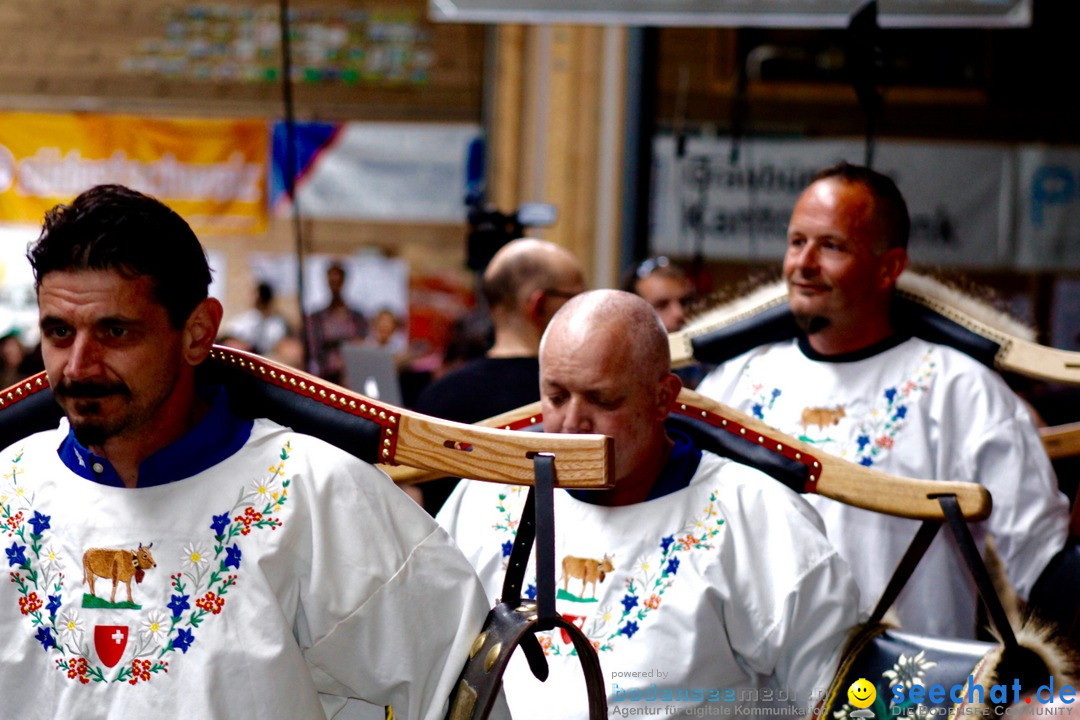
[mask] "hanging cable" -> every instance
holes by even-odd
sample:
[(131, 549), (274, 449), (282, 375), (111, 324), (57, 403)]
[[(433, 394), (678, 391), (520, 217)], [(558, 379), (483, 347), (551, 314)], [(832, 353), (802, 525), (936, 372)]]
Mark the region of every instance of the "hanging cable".
[(866, 132), (864, 165), (871, 168), (873, 163), (878, 119), (881, 114), (884, 102), (881, 88), (884, 71), (883, 51), (879, 43), (878, 9), (876, 0), (868, 0), (853, 14), (846, 32), (846, 63), (848, 74), (866, 118)]
[(291, 203), (291, 217), (295, 244), (297, 281), (297, 301), (299, 308), (300, 332), (304, 353), (304, 369), (307, 370), (312, 353), (307, 325), (307, 318), (303, 307), (304, 289), (304, 248), (299, 200), (295, 191), (296, 163), (296, 135), (295, 106), (292, 84), (292, 69), (289, 9), (288, 0), (279, 0), (279, 23), (281, 34), (281, 70), (282, 92), (285, 116), (285, 133), (283, 157), (283, 177), (285, 193)]

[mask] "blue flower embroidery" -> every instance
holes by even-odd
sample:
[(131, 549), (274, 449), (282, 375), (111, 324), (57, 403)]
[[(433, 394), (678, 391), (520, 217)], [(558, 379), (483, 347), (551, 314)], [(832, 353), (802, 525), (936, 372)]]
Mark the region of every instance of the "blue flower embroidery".
[(771, 391), (771, 395), (773, 399), (779, 397), (782, 393), (781, 389), (777, 388), (775, 388)]
[(6, 549), (6, 553), (10, 566), (18, 567), (26, 564), (25, 550), (25, 546), (19, 545), (17, 543), (13, 542), (12, 546)]
[(506, 558), (510, 556), (513, 546), (513, 542), (508, 540), (501, 545), (502, 553), (502, 557)]
[(624, 607), (624, 612), (629, 612), (630, 610), (638, 605), (638, 597), (633, 595), (628, 594), (624, 596), (621, 602)]
[(50, 617), (55, 617), (56, 613), (61, 605), (61, 597), (58, 595), (49, 595), (49, 600), (47, 607)]
[(889, 388), (884, 391), (884, 395), (886, 399), (889, 403), (892, 403), (895, 397), (897, 392), (896, 388)]
[(873, 459), (867, 456), (860, 459), (859, 464), (864, 466), (869, 467), (873, 465)]
[(43, 531), (50, 528), (50, 524), (51, 516), (45, 515), (38, 511), (35, 511), (33, 516), (29, 522), (32, 526), (32, 531), (34, 535), (40, 536)]
[(529, 584), (525, 592), (526, 597), (531, 600), (536, 600), (537, 589), (534, 584)]
[(894, 417), (894, 419), (905, 419), (907, 411), (907, 406), (900, 405), (896, 410)]
[(680, 564), (678, 557), (674, 557), (669, 560), (666, 568), (665, 573), (671, 575), (676, 574)]
[(189, 598), (187, 595), (173, 595), (172, 598), (168, 604), (168, 606), (172, 611), (174, 618), (179, 618), (184, 611), (190, 609)]
[(234, 543), (234, 545), (226, 549), (226, 558), (223, 564), (225, 568), (231, 567), (238, 570), (241, 562), (242, 553), (237, 544)]
[(752, 407), (752, 412), (753, 416), (759, 419), (764, 419), (763, 414), (763, 405), (760, 403), (755, 403)]
[(213, 521), (210, 527), (214, 532), (216, 536), (220, 536), (224, 534), (225, 529), (229, 523), (229, 513), (223, 513), (222, 515), (213, 515)]
[(637, 632), (639, 628), (637, 622), (629, 621), (621, 628), (620, 632), (627, 637), (630, 638)]
[(35, 637), (42, 645), (44, 650), (47, 651), (56, 645), (55, 641), (52, 636), (50, 628), (42, 627), (38, 629)]
[(662, 552), (667, 553), (668, 549), (674, 540), (674, 536), (667, 536), (662, 538), (661, 545)]
[(870, 439), (868, 435), (861, 435), (857, 437), (857, 443), (860, 452), (870, 443)]
[(172, 643), (173, 648), (181, 650), (185, 655), (187, 650), (194, 641), (194, 637), (192, 631), (185, 629), (179, 629), (177, 636)]

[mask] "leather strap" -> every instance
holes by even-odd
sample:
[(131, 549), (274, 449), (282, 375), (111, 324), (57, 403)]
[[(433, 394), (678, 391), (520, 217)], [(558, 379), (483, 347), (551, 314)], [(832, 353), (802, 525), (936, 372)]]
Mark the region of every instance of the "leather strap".
[(995, 590), (987, 569), (961, 512), (955, 495), (943, 495), (938, 498), (950, 530), (956, 540), (991, 620), (1006, 650), (1015, 650), (1018, 645), (1007, 615)]
[(514, 542), (509, 557), (500, 598), (501, 602), (514, 606), (521, 605), (521, 589), (526, 569), (536, 534), (535, 486), (529, 489), (523, 508)]
[[(579, 628), (557, 614), (555, 609), (554, 554), (554, 456), (539, 452), (534, 458), (535, 481), (527, 496), (509, 559), (500, 601), (489, 614), (482, 630), (471, 647), (469, 657), (451, 699), (447, 720), (483, 720), (488, 717), (502, 683), (502, 676), (514, 650), (520, 645), (534, 675), (543, 682), (548, 677), (548, 665), (535, 633), (558, 627), (571, 638), (585, 677), (590, 720), (604, 720), (607, 715), (606, 693), (598, 657), (592, 643)], [(535, 538), (536, 541), (537, 602), (521, 602), (521, 587)]]
[[(937, 499), (951, 533), (955, 539), (994, 627), (997, 631), (1002, 644), (1007, 651), (1016, 650), (1018, 644), (1006, 613), (994, 588), (987, 569), (964, 518), (955, 495), (940, 495)], [(924, 522), (902, 558), (868, 621), (869, 626), (877, 624), (894, 601), (930, 545), (942, 523), (933, 519)]]
[[(524, 649), (526, 641), (537, 642), (534, 633), (542, 630), (536, 614), (536, 606), (530, 603), (514, 608), (501, 601), (489, 614), (483, 630), (474, 642), (467, 662), (454, 694), (447, 717), (448, 720), (483, 720), (487, 718), (501, 687), (501, 679), (511, 655), (520, 643)], [(585, 676), (590, 720), (604, 720), (607, 715), (607, 704), (601, 668), (591, 641), (573, 624), (560, 617), (551, 624), (568, 634), (572, 641)], [(542, 652), (537, 643), (536, 648), (545, 663)]]
[(917, 565), (930, 545), (941, 525), (940, 521), (934, 520), (928, 520), (923, 522), (898, 565), (867, 623), (870, 626), (878, 625), (882, 620), (885, 614), (895, 601), (898, 595), (914, 571)]

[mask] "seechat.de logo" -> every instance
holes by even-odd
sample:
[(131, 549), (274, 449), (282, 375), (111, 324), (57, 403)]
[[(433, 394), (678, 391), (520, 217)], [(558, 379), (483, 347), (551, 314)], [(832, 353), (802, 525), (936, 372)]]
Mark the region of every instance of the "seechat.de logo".
[(1019, 680), (1014, 680), (1011, 685), (1001, 684), (992, 685), (988, 690), (974, 680), (973, 675), (969, 675), (967, 685), (956, 684), (948, 688), (939, 684), (927, 686), (920, 684), (914, 684), (909, 688), (903, 685), (892, 686), (892, 702), (894, 706), (908, 700), (916, 704), (928, 701), (935, 703), (943, 703), (948, 699), (955, 703), (993, 703), (1001, 705), (1032, 704), (1032, 696), (1038, 704), (1048, 704), (1058, 701), (1068, 706), (1075, 702), (1076, 689), (1070, 685), (1063, 685), (1055, 694), (1055, 682), (1052, 675), (1047, 684), (1039, 686), (1034, 695), (1021, 699), (1021, 686)]

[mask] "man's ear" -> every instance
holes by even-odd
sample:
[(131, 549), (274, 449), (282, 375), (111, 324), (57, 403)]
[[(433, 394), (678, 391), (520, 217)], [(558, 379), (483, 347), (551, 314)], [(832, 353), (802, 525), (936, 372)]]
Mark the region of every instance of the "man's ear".
[(199, 303), (189, 316), (185, 324), (182, 334), (183, 345), (182, 349), (184, 361), (193, 366), (203, 362), (209, 354), (216, 338), (223, 315), (223, 309), (221, 303), (213, 297), (208, 297)]
[(541, 329), (545, 327), (549, 319), (545, 315), (545, 303), (547, 296), (543, 289), (537, 288), (528, 295), (523, 304), (524, 315), (534, 324)]
[(683, 386), (681, 379), (673, 373), (669, 372), (660, 380), (660, 387), (657, 398), (658, 399), (657, 410), (665, 420), (670, 413), (676, 402), (677, 397)]
[(879, 289), (884, 290), (891, 289), (896, 283), (899, 276), (908, 265), (908, 255), (906, 249), (894, 246), (883, 253), (879, 261)]

